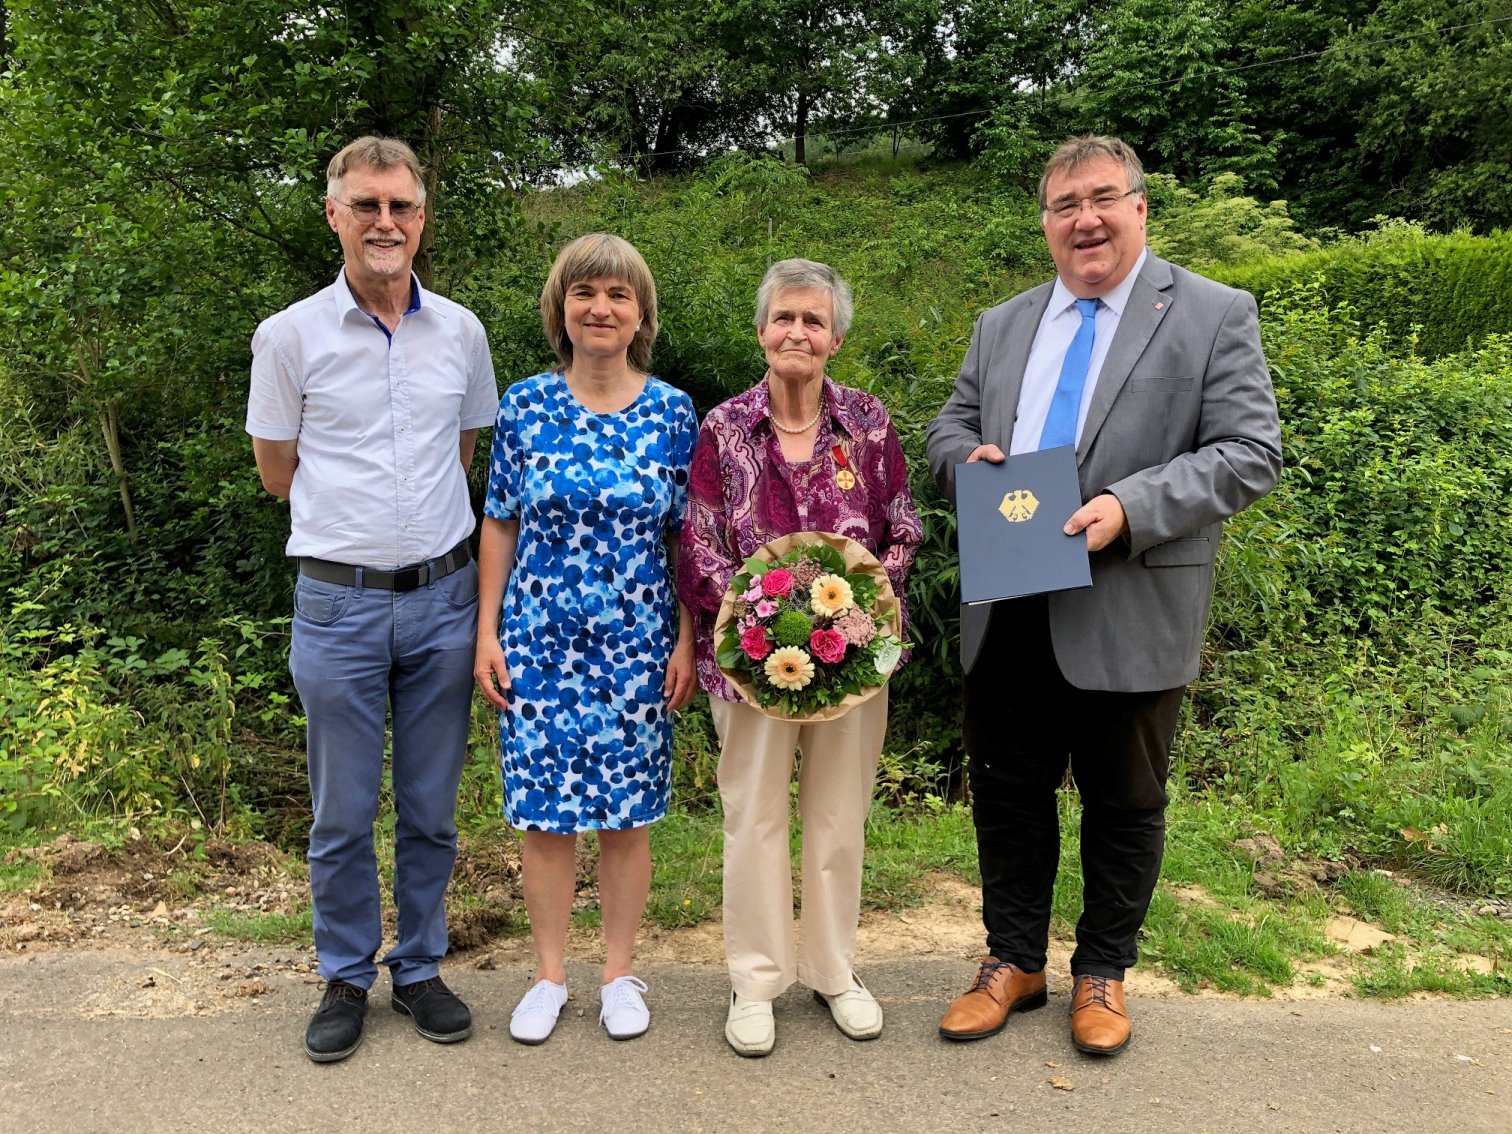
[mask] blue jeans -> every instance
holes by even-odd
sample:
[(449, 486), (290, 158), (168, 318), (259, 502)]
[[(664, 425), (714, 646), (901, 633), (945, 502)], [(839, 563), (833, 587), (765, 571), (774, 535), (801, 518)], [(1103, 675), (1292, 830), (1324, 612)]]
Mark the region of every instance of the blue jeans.
[(435, 977), (448, 944), (443, 901), (456, 856), (455, 803), (469, 735), (477, 596), (477, 568), (472, 563), (429, 585), (403, 593), (298, 578), (289, 667), (308, 719), (308, 761), (314, 817), (308, 846), (314, 933), (321, 977), (367, 988), (373, 985), (382, 932), (373, 830), (383, 774), (386, 717), (392, 714), (392, 786), (396, 814), (394, 888), (398, 916), (397, 945), (383, 958), (396, 985)]

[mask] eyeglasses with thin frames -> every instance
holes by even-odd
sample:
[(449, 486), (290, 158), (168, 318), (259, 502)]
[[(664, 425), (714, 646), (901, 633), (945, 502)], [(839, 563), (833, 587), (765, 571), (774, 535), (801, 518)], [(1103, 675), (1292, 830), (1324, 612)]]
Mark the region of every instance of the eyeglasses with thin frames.
[(1118, 194), (1102, 194), (1095, 197), (1061, 201), (1047, 206), (1046, 210), (1058, 219), (1067, 220), (1079, 214), (1084, 205), (1090, 205), (1096, 213), (1105, 213), (1113, 209), (1123, 199), (1139, 192), (1136, 188)]
[(356, 219), (365, 223), (370, 223), (378, 219), (382, 211), (386, 206), (390, 217), (396, 224), (405, 224), (414, 220), (419, 213), (422, 206), (416, 202), (400, 199), (385, 201), (366, 198), (351, 201), (339, 202), (349, 209)]

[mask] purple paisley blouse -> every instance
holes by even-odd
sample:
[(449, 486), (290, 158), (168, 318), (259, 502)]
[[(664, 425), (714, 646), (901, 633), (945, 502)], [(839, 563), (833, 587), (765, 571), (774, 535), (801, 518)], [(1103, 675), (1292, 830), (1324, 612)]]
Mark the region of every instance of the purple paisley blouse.
[[(687, 508), (681, 534), (677, 590), (696, 619), (696, 661), (700, 684), (712, 696), (734, 702), (740, 698), (720, 672), (715, 660), (714, 624), (726, 590), (746, 559), (770, 540), (799, 531), (826, 531), (852, 538), (877, 556), (902, 604), (907, 577), (923, 533), (909, 490), (904, 455), (886, 410), (874, 395), (823, 378), (824, 409), (810, 461), (788, 464), (771, 421), (768, 390), (765, 380), (713, 409), (702, 423), (692, 461)], [(835, 475), (847, 466), (857, 479), (851, 490), (841, 489)]]

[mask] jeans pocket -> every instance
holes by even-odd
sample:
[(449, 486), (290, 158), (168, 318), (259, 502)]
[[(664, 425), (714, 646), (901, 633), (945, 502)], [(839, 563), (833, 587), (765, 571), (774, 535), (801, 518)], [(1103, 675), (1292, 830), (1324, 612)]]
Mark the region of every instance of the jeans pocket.
[(344, 613), (352, 588), (336, 584), (325, 583), (302, 576), (297, 581), (294, 593), (294, 609), (297, 617), (311, 624), (322, 626), (334, 625)]
[(478, 596), (478, 575), (476, 563), (471, 562), (441, 579), (436, 584), (447, 604), (457, 609), (467, 609), (475, 604)]

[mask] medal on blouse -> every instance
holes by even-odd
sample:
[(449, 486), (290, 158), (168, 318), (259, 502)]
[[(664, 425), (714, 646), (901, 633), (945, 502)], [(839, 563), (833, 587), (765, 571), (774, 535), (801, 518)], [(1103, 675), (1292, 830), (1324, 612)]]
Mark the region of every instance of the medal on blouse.
[(832, 448), (832, 455), (839, 467), (835, 475), (836, 484), (843, 491), (850, 491), (856, 485), (856, 477), (849, 467), (849, 462), (842, 445), (838, 444)]

